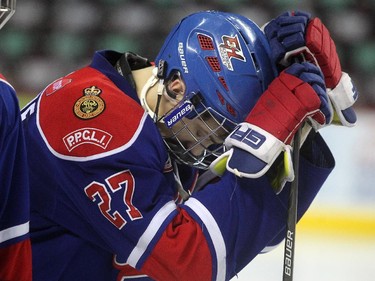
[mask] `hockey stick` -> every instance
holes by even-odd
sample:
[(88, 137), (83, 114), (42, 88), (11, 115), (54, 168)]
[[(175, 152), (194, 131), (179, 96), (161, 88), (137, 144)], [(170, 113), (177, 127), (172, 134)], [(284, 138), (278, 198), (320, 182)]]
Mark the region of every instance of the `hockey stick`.
[(296, 231), (297, 216), (298, 196), (298, 185), (299, 163), (299, 153), (301, 133), (302, 128), (299, 128), (296, 133), (294, 137), (293, 154), (292, 153), (293, 161), (293, 165), (295, 177), (293, 182), (291, 183), (291, 187), (289, 197), (286, 234), (284, 250), (283, 280), (284, 281), (292, 281), (293, 279), (294, 256)]

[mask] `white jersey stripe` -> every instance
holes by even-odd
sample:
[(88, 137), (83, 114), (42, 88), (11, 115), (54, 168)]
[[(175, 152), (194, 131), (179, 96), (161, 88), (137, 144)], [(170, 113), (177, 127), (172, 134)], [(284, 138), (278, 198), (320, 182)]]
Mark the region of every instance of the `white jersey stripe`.
[(154, 238), (160, 227), (166, 219), (177, 207), (174, 201), (170, 201), (161, 208), (156, 214), (153, 218), (145, 231), (140, 238), (137, 244), (130, 254), (126, 263), (130, 265), (135, 268), (137, 264), (146, 250), (153, 238)]
[(26, 222), (26, 223), (11, 227), (0, 231), (0, 243), (2, 243), (8, 240), (19, 237), (28, 233), (29, 231), (29, 222)]
[(201, 219), (207, 228), (209, 234), (211, 238), (216, 253), (217, 267), (217, 271), (216, 280), (218, 281), (225, 280), (226, 274), (226, 248), (223, 236), (221, 235), (221, 231), (214, 218), (210, 212), (201, 202), (194, 198), (190, 198), (190, 199), (186, 201), (185, 205), (192, 209)]

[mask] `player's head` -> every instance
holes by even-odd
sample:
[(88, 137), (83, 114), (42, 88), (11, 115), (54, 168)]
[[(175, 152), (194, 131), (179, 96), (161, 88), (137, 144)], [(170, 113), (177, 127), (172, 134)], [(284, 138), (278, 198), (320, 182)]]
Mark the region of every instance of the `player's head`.
[(252, 21), (242, 16), (233, 14), (213, 11), (206, 11), (190, 15), (177, 24), (167, 38), (161, 50), (157, 56), (155, 62), (160, 65), (158, 78), (164, 83), (164, 89), (163, 93), (171, 99), (176, 98), (171, 88), (178, 80), (183, 86), (184, 94), (173, 109), (159, 119), (158, 125), (161, 130), (165, 142), (172, 156), (183, 163), (200, 168), (207, 168), (210, 163), (224, 151), (223, 142), (226, 137), (238, 123), (243, 121), (261, 95), (275, 76), (275, 69), (271, 62), (268, 42), (259, 27)]
[(0, 0), (0, 29), (2, 28), (13, 15), (15, 12), (16, 4), (16, 0)]

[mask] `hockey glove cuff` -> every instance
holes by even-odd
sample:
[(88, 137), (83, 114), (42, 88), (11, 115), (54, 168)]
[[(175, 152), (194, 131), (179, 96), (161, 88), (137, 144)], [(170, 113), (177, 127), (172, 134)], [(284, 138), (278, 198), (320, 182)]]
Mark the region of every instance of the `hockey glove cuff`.
[(340, 80), (337, 86), (333, 89), (327, 89), (327, 92), (334, 109), (334, 116), (332, 124), (345, 126), (350, 127), (355, 126), (357, 119), (353, 106), (355, 102), (358, 98), (358, 92), (350, 77), (347, 73), (343, 72)]
[[(240, 177), (253, 178), (257, 178), (263, 176), (269, 169), (279, 155), (284, 151), (287, 162), (287, 168), (292, 167), (290, 153), (291, 147), (285, 144), (274, 136), (261, 128), (257, 126), (247, 123), (240, 123), (237, 127), (225, 140), (225, 145), (228, 151), (222, 155), (211, 164), (210, 168), (215, 174), (220, 175), (225, 171), (225, 169)], [(288, 173), (292, 179), (294, 176), (293, 170), (289, 170)]]

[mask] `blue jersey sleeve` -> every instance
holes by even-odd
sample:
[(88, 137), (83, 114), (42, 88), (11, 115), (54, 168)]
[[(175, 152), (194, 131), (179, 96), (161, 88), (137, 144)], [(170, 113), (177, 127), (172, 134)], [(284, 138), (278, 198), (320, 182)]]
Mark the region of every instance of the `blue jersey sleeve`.
[(4, 80), (0, 78), (0, 181), (0, 280), (31, 280), (31, 248), (29, 238), (29, 187), (26, 154), (24, 138), (19, 109), (18, 101), (14, 89)]
[(0, 235), (0, 246), (13, 241), (19, 241), (26, 238), (28, 234), (29, 212), (29, 193), (26, 155), (23, 131), (21, 123), (18, 101), (13, 88), (4, 80), (0, 80), (0, 172), (1, 170), (0, 179), (1, 184), (0, 189), (1, 194), (0, 199), (0, 233), (5, 233), (7, 229), (13, 229), (9, 235)]

